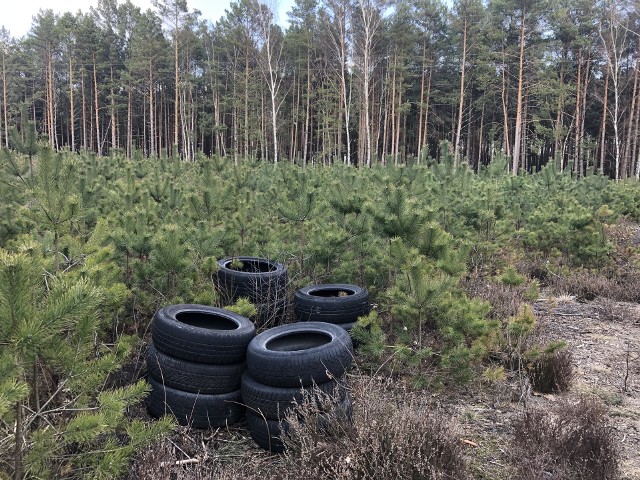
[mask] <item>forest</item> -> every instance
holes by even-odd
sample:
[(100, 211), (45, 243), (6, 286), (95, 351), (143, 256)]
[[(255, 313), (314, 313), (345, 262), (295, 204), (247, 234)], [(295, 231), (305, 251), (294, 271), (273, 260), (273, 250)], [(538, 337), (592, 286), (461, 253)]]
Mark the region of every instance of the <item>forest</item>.
[(468, 162), (476, 171), (501, 154), (509, 158), (511, 172), (534, 171), (551, 162), (580, 176), (597, 170), (613, 178), (639, 177), (638, 144), (640, 98), (638, 57), (640, 22), (634, 2), (573, 0), (524, 2), (516, 0), (461, 0), (450, 3), (439, 0), (298, 0), (288, 14), (288, 26), (280, 27), (270, 9), (256, 0), (235, 1), (214, 25), (188, 6), (186, 0), (155, 0), (153, 10), (142, 11), (128, 1), (102, 0), (88, 13), (55, 14), (52, 10), (37, 11), (30, 32), (22, 38), (12, 38), (9, 25), (0, 35), (2, 70), (1, 143), (10, 147), (12, 128), (24, 132), (30, 121), (53, 148), (104, 154), (117, 150), (127, 156), (159, 156), (164, 152), (192, 161), (198, 152), (232, 158), (235, 163), (248, 159), (306, 163), (389, 164), (428, 163), (441, 158), (444, 149), (449, 149), (456, 163)]

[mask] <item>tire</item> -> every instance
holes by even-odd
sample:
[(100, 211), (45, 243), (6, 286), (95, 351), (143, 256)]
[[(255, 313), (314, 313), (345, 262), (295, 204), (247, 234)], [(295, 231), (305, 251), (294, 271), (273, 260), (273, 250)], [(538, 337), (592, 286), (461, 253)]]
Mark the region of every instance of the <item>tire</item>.
[[(286, 434), (290, 428), (288, 422), (284, 420), (280, 421), (267, 418), (255, 414), (247, 410), (246, 417), (247, 428), (252, 438), (258, 446), (274, 453), (283, 453), (286, 449), (281, 437), (283, 430)], [(341, 401), (342, 414), (347, 421), (351, 424), (353, 415), (353, 404), (350, 396), (347, 393)], [(330, 426), (326, 423), (320, 423), (321, 428), (327, 428)], [(325, 422), (329, 419), (321, 418), (319, 422)]]
[(244, 414), (244, 407), (241, 402), (241, 394), (240, 390), (224, 394), (210, 395), (185, 392), (163, 385), (152, 377), (147, 378), (153, 389), (147, 399), (147, 408), (153, 416), (158, 417), (168, 414), (174, 416), (179, 424), (200, 428), (215, 428), (233, 424), (241, 420)]
[(265, 450), (275, 453), (283, 453), (285, 449), (284, 445), (280, 437), (282, 429), (287, 433), (289, 428), (288, 422), (269, 419), (252, 413), (248, 410), (246, 417), (247, 428), (252, 438), (256, 444)]
[[(287, 269), (284, 265), (263, 258), (242, 256), (238, 257), (229, 257), (217, 261), (219, 269), (217, 273), (218, 285), (234, 300), (245, 296), (254, 304), (277, 302), (285, 297), (285, 291), (288, 279)], [(231, 269), (231, 263), (235, 260), (242, 262), (243, 266), (242, 270)]]
[(258, 335), (250, 342), (247, 352), (247, 369), (250, 375), (265, 385), (296, 388), (309, 386), (314, 383), (319, 384), (329, 380), (341, 378), (353, 360), (353, 348), (350, 336), (344, 329), (336, 325), (318, 322), (302, 322), (272, 328)]
[(223, 365), (206, 364), (191, 362), (170, 356), (160, 351), (151, 343), (147, 355), (147, 370), (149, 375), (162, 384), (175, 389), (193, 393), (208, 394), (222, 394), (240, 390), (242, 373), (245, 367), (245, 363), (239, 363)]
[(368, 315), (370, 308), (368, 291), (360, 286), (345, 284), (322, 284), (305, 287), (297, 291), (294, 296), (294, 311), (297, 319), (301, 321), (319, 321), (336, 324), (351, 323), (357, 321), (358, 317)]
[(241, 388), (242, 392), (242, 400), (248, 411), (260, 416), (262, 415), (268, 419), (277, 420), (284, 418), (288, 410), (302, 403), (307, 395), (340, 395), (341, 399), (347, 390), (335, 380), (332, 380), (309, 387), (286, 388), (282, 387), (274, 387), (263, 384), (255, 380), (246, 372), (242, 376)]
[(360, 344), (360, 342), (351, 335), (351, 331), (353, 327), (357, 324), (357, 321), (354, 322), (339, 324), (338, 325), (348, 332), (351, 338), (353, 347), (355, 350)]
[(221, 365), (243, 363), (245, 358), (247, 345), (255, 335), (255, 328), (250, 320), (235, 313), (218, 308), (200, 305), (188, 304), (170, 305), (157, 311), (153, 320), (152, 335), (153, 343), (158, 350), (173, 357), (192, 362)]

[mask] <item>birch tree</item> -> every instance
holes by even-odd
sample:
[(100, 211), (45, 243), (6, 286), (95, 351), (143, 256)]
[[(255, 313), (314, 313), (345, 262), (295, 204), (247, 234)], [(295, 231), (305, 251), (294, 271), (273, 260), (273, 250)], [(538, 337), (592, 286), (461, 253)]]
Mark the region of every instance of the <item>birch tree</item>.
[(621, 132), (621, 99), (623, 87), (623, 60), (628, 39), (629, 30), (623, 19), (623, 6), (617, 1), (606, 0), (603, 4), (604, 17), (599, 29), (599, 34), (601, 41), (601, 54), (608, 70), (609, 87), (613, 94), (613, 106), (609, 109), (614, 135), (614, 177), (617, 181), (621, 177), (620, 165), (621, 161)]
[(277, 10), (277, 2), (269, 6), (264, 4), (256, 3), (255, 10), (258, 29), (257, 34), (257, 42), (259, 46), (258, 61), (262, 74), (265, 79), (270, 96), (273, 157), (273, 162), (278, 163), (279, 158), (278, 135), (278, 114), (283, 102), (280, 91), (284, 77), (284, 67), (282, 55), (283, 47), (283, 36), (281, 28), (273, 23), (274, 17), (273, 11)]
[(372, 88), (376, 63), (375, 48), (382, 22), (382, 12), (386, 4), (386, 0), (358, 0), (357, 11), (357, 30), (355, 34), (355, 54), (358, 58), (358, 71), (361, 84), (361, 91), (362, 109), (360, 134), (364, 136), (364, 142), (360, 141), (362, 148), (358, 156), (358, 164), (370, 167), (373, 153), (371, 100)]

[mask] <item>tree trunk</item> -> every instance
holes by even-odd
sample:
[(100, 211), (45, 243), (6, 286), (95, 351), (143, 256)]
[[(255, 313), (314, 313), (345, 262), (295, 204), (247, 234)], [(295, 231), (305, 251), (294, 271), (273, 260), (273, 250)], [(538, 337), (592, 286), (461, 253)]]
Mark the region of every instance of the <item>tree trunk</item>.
[[(556, 116), (555, 134), (554, 143), (554, 155), (559, 161), (560, 171), (563, 171), (563, 161), (561, 146), (561, 140), (564, 112), (564, 95), (563, 91), (564, 83), (564, 72), (565, 64), (563, 60), (560, 66), (559, 81), (561, 88), (558, 97), (558, 102)], [(566, 56), (563, 48), (563, 54), (562, 59), (564, 60)]]
[(86, 102), (85, 83), (85, 70), (82, 66), (81, 79), (81, 92), (82, 114), (82, 124), (83, 146), (83, 151), (87, 153), (88, 147), (87, 122)]
[(638, 69), (636, 65), (634, 76), (633, 91), (631, 98), (631, 105), (628, 117), (627, 134), (625, 144), (624, 157), (622, 170), (623, 178), (634, 174), (634, 172), (629, 172), (628, 169), (633, 167), (632, 153), (634, 150), (634, 142), (632, 139), (632, 135), (634, 127), (634, 120), (636, 113), (636, 102), (638, 87)]
[(117, 123), (116, 114), (115, 97), (114, 84), (113, 69), (113, 65), (110, 68), (111, 90), (110, 88), (111, 98), (110, 104), (111, 116), (111, 124), (112, 142), (111, 141), (112, 150), (118, 148), (117, 137), (116, 133), (117, 131)]
[[(396, 147), (396, 108), (395, 110), (396, 102), (396, 75), (397, 57), (394, 53), (394, 59), (391, 82), (391, 93), (388, 97), (390, 100), (391, 112), (390, 116), (391, 136), (390, 154), (394, 157), (394, 165), (397, 165), (397, 158), (395, 157)], [(386, 148), (383, 148), (383, 158), (385, 155)]]
[(482, 164), (483, 142), (484, 114), (485, 116), (485, 103), (483, 103), (482, 108), (479, 131), (478, 136), (478, 150), (477, 148), (478, 156), (477, 163), (476, 172), (479, 172)]
[[(6, 62), (4, 48), (2, 54), (2, 70), (3, 92), (3, 108), (4, 130), (4, 140), (6, 148), (9, 148), (9, 139), (8, 118), (7, 95), (7, 91)], [(0, 143), (2, 141), (0, 138)]]
[(96, 67), (95, 54), (93, 54), (93, 72), (94, 88), (95, 110), (95, 117), (96, 137), (96, 141), (97, 153), (100, 157), (102, 154), (102, 144), (100, 136), (99, 106), (98, 90), (97, 75)]
[(585, 172), (584, 160), (587, 160), (587, 167), (588, 165), (588, 159), (585, 159), (583, 148), (583, 143), (585, 128), (585, 123), (587, 102), (588, 84), (589, 84), (591, 60), (591, 51), (588, 51), (587, 61), (583, 75), (583, 85), (581, 89), (581, 96), (582, 94), (581, 102), (582, 102), (580, 110), (579, 127), (580, 135), (579, 133), (580, 151), (579, 163), (580, 169), (580, 176), (584, 176)]
[(503, 136), (503, 147), (505, 155), (508, 157), (511, 155), (510, 144), (510, 137), (508, 121), (508, 93), (507, 78), (506, 63), (504, 47), (502, 52), (503, 56), (502, 79), (501, 100), (502, 98), (503, 121), (503, 127), (504, 131)]
[(523, 86), (524, 51), (525, 33), (525, 15), (523, 10), (521, 17), (520, 51), (519, 66), (519, 75), (518, 86), (517, 103), (516, 118), (514, 144), (513, 155), (513, 174), (516, 175), (518, 174), (520, 155), (520, 150), (522, 122), (522, 108)]
[(53, 72), (52, 53), (49, 45), (47, 52), (47, 95), (48, 103), (47, 107), (48, 117), (48, 127), (49, 143), (52, 148), (56, 148), (55, 138), (54, 115), (54, 105)]
[(306, 94), (305, 117), (305, 125), (303, 145), (303, 166), (307, 164), (308, 153), (309, 137), (310, 133), (309, 131), (311, 111), (311, 64), (310, 51), (307, 54), (307, 89)]
[[(299, 108), (301, 92), (300, 80), (296, 70), (294, 70), (292, 84), (293, 85), (292, 90), (294, 92), (291, 113), (290, 141), (289, 150), (289, 157), (292, 164), (295, 163), (295, 158), (297, 154), (297, 148), (298, 128)], [(305, 159), (303, 157), (303, 164), (305, 163)]]
[(245, 74), (244, 109), (244, 149), (243, 156), (246, 158), (249, 154), (249, 52), (247, 47), (245, 55)]
[(464, 97), (465, 79), (466, 65), (467, 43), (467, 20), (465, 17), (463, 25), (463, 46), (462, 50), (461, 73), (460, 90), (459, 97), (458, 120), (454, 148), (454, 169), (456, 168), (459, 162), (460, 148), (460, 141), (463, 116)]
[(75, 111), (74, 100), (73, 77), (73, 71), (72, 60), (70, 56), (69, 63), (69, 84), (70, 106), (70, 122), (71, 144), (71, 151), (75, 151)]
[(19, 401), (16, 405), (16, 422), (14, 439), (15, 437), (14, 454), (14, 469), (13, 476), (14, 480), (23, 480), (23, 452), (22, 448), (23, 440), (23, 406)]
[(424, 106), (425, 77), (426, 65), (426, 42), (423, 42), (422, 66), (421, 73), (420, 97), (419, 110), (418, 128), (417, 147), (417, 162), (419, 165), (420, 161), (422, 148), (422, 130), (423, 126)]
[(398, 99), (397, 124), (395, 130), (396, 137), (394, 142), (395, 144), (394, 161), (397, 166), (400, 160), (400, 137), (401, 125), (402, 111), (401, 107), (402, 103), (402, 88), (401, 88), (403, 81), (402, 76), (400, 76), (400, 80), (398, 82)]
[(603, 97), (603, 104), (602, 123), (600, 145), (600, 173), (603, 174), (604, 172), (604, 162), (606, 151), (605, 144), (606, 146), (606, 135), (607, 113), (608, 90), (609, 82), (609, 70), (607, 67), (605, 75), (605, 81)]
[(578, 57), (578, 67), (576, 83), (575, 121), (574, 152), (574, 166), (573, 171), (579, 179), (580, 176), (579, 172), (580, 158), (580, 129), (581, 107), (581, 98), (582, 76), (582, 50), (580, 50)]
[[(128, 92), (127, 113), (127, 141), (126, 154), (127, 158), (131, 158), (132, 154), (132, 144), (133, 140), (132, 123), (132, 90), (130, 82), (127, 87)], [(145, 108), (143, 102), (143, 109)]]
[(430, 65), (428, 80), (426, 96), (425, 111), (424, 119), (423, 138), (422, 144), (423, 148), (427, 147), (427, 152), (429, 151), (428, 140), (428, 125), (429, 115), (430, 97), (432, 82), (433, 64)]
[(150, 128), (149, 137), (149, 146), (150, 156), (155, 156), (158, 154), (155, 141), (156, 137), (155, 115), (154, 114), (155, 109), (154, 102), (154, 89), (153, 70), (153, 66), (151, 60), (149, 63), (149, 124)]
[(174, 112), (174, 140), (173, 140), (175, 152), (174, 151), (175, 156), (180, 154), (179, 149), (179, 15), (176, 10), (175, 20), (174, 41), (175, 46), (174, 50), (175, 70)]

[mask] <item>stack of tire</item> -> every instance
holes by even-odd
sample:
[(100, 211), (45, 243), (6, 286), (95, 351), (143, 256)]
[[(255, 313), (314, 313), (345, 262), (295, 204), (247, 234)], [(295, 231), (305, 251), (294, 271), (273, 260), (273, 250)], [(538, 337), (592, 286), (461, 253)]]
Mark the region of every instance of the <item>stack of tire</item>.
[(369, 294), (365, 288), (356, 285), (344, 284), (320, 284), (305, 287), (298, 290), (294, 296), (294, 312), (298, 321), (314, 321), (335, 324), (350, 332), (359, 317), (368, 315), (370, 311)]
[(273, 452), (283, 452), (285, 447), (281, 438), (281, 431), (287, 431), (289, 427), (285, 417), (288, 411), (305, 400), (313, 400), (325, 394), (338, 399), (341, 411), (347, 418), (351, 418), (352, 404), (344, 384), (344, 375), (353, 358), (352, 342), (347, 332), (336, 325), (316, 322), (305, 322), (274, 327), (258, 335), (250, 342), (247, 352), (247, 369), (242, 378), (242, 399), (247, 408), (246, 420), (248, 429), (253, 439), (260, 447)]
[(152, 327), (152, 343), (149, 348), (147, 358), (148, 381), (153, 389), (147, 399), (147, 407), (151, 414), (158, 417), (168, 414), (173, 415), (180, 424), (200, 428), (220, 427), (238, 422), (245, 416), (240, 387), (242, 373), (245, 368), (247, 346), (255, 336), (255, 328), (250, 320), (235, 313), (214, 307), (191, 304), (179, 304), (162, 308), (154, 315)]
[(247, 298), (255, 305), (257, 312), (255, 323), (260, 327), (277, 325), (281, 322), (285, 314), (287, 305), (286, 290), (288, 279), (287, 269), (284, 265), (264, 258), (245, 256), (223, 258), (218, 261), (217, 282), (218, 288), (226, 294), (228, 300), (236, 300), (243, 297)]

